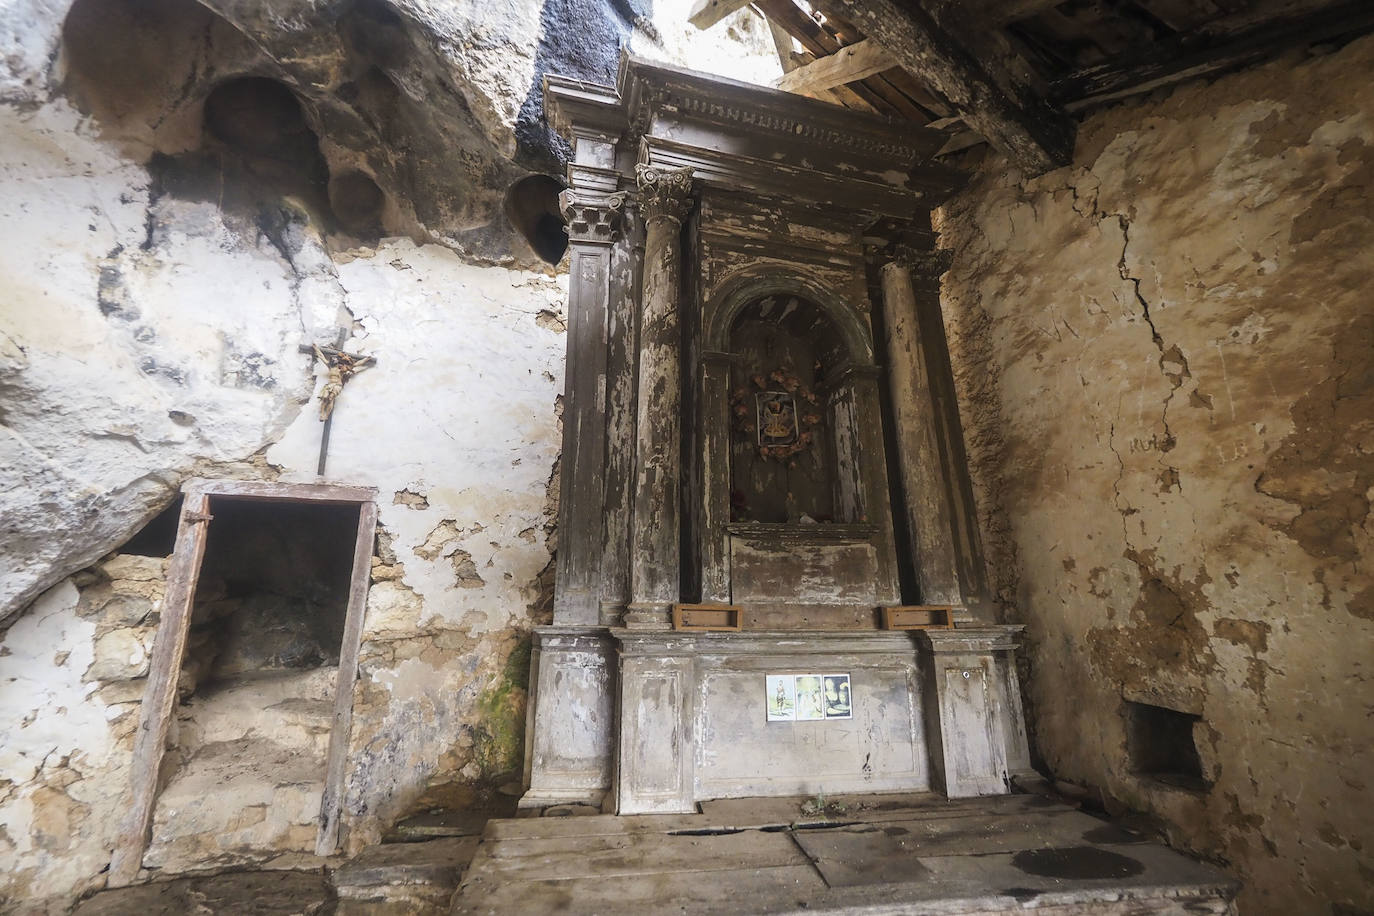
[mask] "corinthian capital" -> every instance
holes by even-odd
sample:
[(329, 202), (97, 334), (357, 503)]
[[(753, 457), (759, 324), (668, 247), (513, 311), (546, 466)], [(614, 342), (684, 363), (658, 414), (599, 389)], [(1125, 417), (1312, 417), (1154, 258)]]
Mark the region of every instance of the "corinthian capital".
[(692, 168), (669, 169), (640, 163), (636, 168), (640, 205), (646, 221), (657, 219), (669, 219), (680, 224), (691, 208)]
[(614, 242), (627, 195), (623, 192), (606, 195), (590, 195), (570, 188), (560, 193), (559, 200), (560, 211), (567, 221), (566, 230), (572, 242), (609, 243)]
[(914, 276), (935, 279), (950, 269), (954, 252), (950, 249), (918, 249), (903, 245), (898, 245), (893, 257), (894, 262), (910, 270)]

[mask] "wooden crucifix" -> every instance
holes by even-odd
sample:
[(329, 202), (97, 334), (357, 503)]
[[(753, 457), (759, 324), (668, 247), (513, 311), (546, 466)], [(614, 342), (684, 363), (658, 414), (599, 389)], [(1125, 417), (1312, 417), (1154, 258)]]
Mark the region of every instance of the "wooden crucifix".
[(324, 476), (333, 415), (337, 400), (345, 385), (353, 376), (376, 363), (375, 357), (347, 352), (341, 349), (347, 333), (346, 329), (340, 329), (334, 345), (311, 344), (309, 348), (302, 346), (300, 352), (311, 353), (328, 368), (328, 374), (320, 393), (320, 418), (323, 423), (317, 472), (318, 476)]

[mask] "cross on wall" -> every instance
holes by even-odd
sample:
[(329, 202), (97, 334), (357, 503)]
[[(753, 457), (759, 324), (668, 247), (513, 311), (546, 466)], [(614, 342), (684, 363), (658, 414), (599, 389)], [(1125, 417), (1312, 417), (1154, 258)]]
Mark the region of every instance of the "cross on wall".
[(327, 367), (327, 378), (320, 392), (320, 418), (323, 423), (317, 469), (317, 475), (324, 476), (335, 407), (345, 385), (355, 375), (377, 363), (373, 356), (347, 352), (341, 349), (349, 330), (340, 327), (333, 344), (314, 344), (299, 347), (300, 352), (311, 354)]

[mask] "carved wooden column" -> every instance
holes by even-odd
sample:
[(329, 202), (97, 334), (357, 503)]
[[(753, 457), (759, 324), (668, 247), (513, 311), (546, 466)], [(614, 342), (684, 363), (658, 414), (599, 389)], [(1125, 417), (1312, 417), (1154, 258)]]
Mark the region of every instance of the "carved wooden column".
[(631, 539), (631, 575), (632, 599), (624, 623), (631, 628), (667, 628), (671, 605), (678, 601), (680, 588), (681, 382), (681, 226), (691, 207), (692, 169), (665, 169), (643, 164), (637, 170), (641, 209), (646, 226), (639, 346), (636, 474)]
[(938, 253), (901, 247), (895, 259), (882, 267), (882, 298), (890, 388), (906, 518), (921, 604), (964, 606), (960, 585), (943, 462), (938, 445), (935, 411), (925, 353), (919, 329), (912, 269), (939, 274)]
[(600, 563), (605, 461), (605, 395), (607, 364), (607, 315), (611, 250), (625, 200), (624, 194), (597, 194), (570, 188), (560, 196), (560, 206), (566, 218), (571, 250), (568, 341), (565, 371), (561, 499), (554, 619), (555, 625), (597, 625), (600, 621)]

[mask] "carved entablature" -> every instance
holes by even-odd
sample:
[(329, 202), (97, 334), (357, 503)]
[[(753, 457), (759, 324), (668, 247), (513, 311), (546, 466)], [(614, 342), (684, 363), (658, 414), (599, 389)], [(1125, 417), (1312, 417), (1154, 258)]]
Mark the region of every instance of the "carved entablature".
[(914, 277), (934, 280), (950, 269), (954, 252), (950, 249), (919, 249), (899, 244), (894, 252), (893, 259), (897, 264), (910, 270)]
[(636, 175), (639, 191), (639, 201), (645, 220), (666, 219), (680, 224), (690, 211), (693, 203), (692, 192), (693, 169), (689, 168), (670, 169), (641, 163), (636, 168)]
[(559, 197), (560, 210), (567, 222), (566, 230), (572, 242), (610, 244), (615, 240), (625, 205), (627, 194), (623, 192), (608, 195), (586, 196), (573, 189), (562, 191)]

